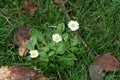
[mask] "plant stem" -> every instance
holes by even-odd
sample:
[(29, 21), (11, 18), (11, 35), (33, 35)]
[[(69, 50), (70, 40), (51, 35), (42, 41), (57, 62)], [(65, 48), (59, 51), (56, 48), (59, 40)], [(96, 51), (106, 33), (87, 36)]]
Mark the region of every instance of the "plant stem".
[[(72, 19), (70, 17), (65, 6), (65, 4), (68, 0), (63, 1), (63, 0), (62, 1), (62, 6), (65, 12), (66, 19), (69, 21)], [(84, 46), (85, 47), (87, 48), (88, 46), (81, 36), (79, 35), (77, 31), (74, 31), (74, 33), (77, 37), (82, 43)]]
[(79, 35), (77, 31), (74, 31), (74, 33), (77, 37), (87, 49), (88, 46), (81, 36)]

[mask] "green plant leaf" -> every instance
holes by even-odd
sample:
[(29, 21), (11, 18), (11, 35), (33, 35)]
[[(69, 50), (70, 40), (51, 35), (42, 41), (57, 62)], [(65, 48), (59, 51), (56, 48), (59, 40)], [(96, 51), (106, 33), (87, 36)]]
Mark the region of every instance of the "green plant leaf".
[(47, 46), (43, 47), (42, 48), (41, 46), (40, 51), (47, 52), (49, 51), (49, 47)]
[(71, 60), (77, 60), (76, 56), (75, 55), (71, 53), (72, 54), (65, 55), (68, 57), (73, 59)]
[(32, 50), (33, 50), (37, 42), (37, 36), (32, 36), (30, 39), (30, 41), (26, 46), (27, 49)]
[(55, 54), (55, 52), (54, 51), (50, 51), (48, 54), (48, 56), (51, 56)]
[(75, 45), (79, 44), (80, 41), (79, 41), (77, 37), (74, 37), (74, 38), (71, 43), (71, 46), (77, 46)]
[(33, 48), (37, 42), (37, 36), (32, 36), (30, 39), (30, 42), (31, 44)]
[(50, 49), (54, 49), (55, 47), (55, 42), (52, 41), (52, 42), (48, 44), (48, 45)]
[(63, 57), (59, 56), (58, 59), (64, 67), (66, 64), (68, 66), (69, 64), (69, 66), (74, 64), (74, 61), (77, 60), (77, 59), (74, 54), (69, 54), (62, 56)]
[(71, 47), (69, 50), (73, 52), (74, 52), (78, 51), (78, 47)]
[(66, 50), (66, 45), (61, 43), (62, 44), (59, 44), (56, 48), (56, 53), (59, 54), (64, 54)]
[(26, 43), (26, 48), (29, 50), (33, 50), (34, 49), (31, 44), (30, 41), (27, 45)]
[(30, 50), (33, 50), (34, 49), (36, 44), (37, 44), (37, 37), (36, 33), (37, 35), (37, 30), (35, 29), (31, 29), (30, 32), (31, 37), (29, 42), (30, 43), (26, 44), (26, 48)]
[(32, 58), (29, 56), (25, 57), (24, 59), (28, 61), (32, 61)]
[(47, 62), (49, 61), (49, 57), (47, 53), (43, 52), (38, 53), (40, 54), (40, 60)]
[(67, 33), (63, 34), (63, 39), (66, 41), (68, 41), (69, 37), (69, 35), (70, 34)]
[(61, 33), (65, 30), (65, 26), (64, 23), (60, 23), (59, 25), (58, 23), (57, 29), (57, 33)]
[(40, 42), (44, 43), (45, 46), (46, 44), (44, 37), (45, 36), (41, 33), (43, 32), (37, 32), (38, 41), (42, 41)]
[(36, 29), (30, 29), (30, 34), (31, 36), (36, 35), (37, 31)]
[(43, 44), (47, 45), (46, 44), (43, 33), (38, 31), (38, 30), (35, 29), (31, 29), (30, 32), (31, 36), (34, 36), (32, 35), (37, 36), (38, 40), (39, 42), (40, 40)]

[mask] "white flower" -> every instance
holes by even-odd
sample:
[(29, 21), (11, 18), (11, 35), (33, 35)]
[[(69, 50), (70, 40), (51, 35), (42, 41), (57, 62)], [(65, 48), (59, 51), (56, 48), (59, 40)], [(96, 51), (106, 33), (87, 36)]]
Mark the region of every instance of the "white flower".
[(28, 53), (30, 53), (30, 57), (33, 58), (39, 57), (38, 56), (39, 54), (37, 50), (32, 50)]
[(60, 34), (53, 34), (52, 38), (54, 42), (55, 41), (57, 43), (63, 40), (62, 39), (62, 38)]
[(71, 20), (70, 22), (69, 20), (68, 26), (71, 30), (72, 31), (77, 31), (75, 30), (79, 29), (79, 23), (76, 21)]

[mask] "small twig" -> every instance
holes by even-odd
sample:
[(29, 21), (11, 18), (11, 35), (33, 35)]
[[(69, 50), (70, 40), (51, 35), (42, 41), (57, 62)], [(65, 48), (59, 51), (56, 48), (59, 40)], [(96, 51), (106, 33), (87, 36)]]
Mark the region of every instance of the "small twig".
[[(64, 9), (66, 18), (68, 21), (71, 20), (71, 19), (66, 9), (65, 4), (68, 0), (63, 1), (64, 0), (61, 0), (62, 2), (62, 5)], [(78, 33), (77, 31), (74, 31), (74, 33), (77, 37), (83, 44), (87, 49), (88, 45), (86, 43)]]
[(88, 46), (86, 43), (78, 33), (77, 31), (74, 31), (74, 34), (76, 34), (78, 39), (82, 42), (85, 47), (87, 48)]
[(61, 0), (62, 4), (63, 9), (64, 7), (65, 15), (67, 20), (71, 20), (71, 19), (66, 9), (65, 4), (68, 0), (62, 1), (64, 0)]

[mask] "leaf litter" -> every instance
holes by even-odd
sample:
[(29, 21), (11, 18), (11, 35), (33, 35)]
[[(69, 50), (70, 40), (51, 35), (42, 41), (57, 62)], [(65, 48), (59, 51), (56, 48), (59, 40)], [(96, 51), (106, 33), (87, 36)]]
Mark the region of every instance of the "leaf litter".
[(30, 15), (34, 15), (35, 12), (38, 8), (39, 7), (35, 4), (28, 1), (26, 1), (22, 4), (22, 8), (27, 11)]
[(12, 67), (5, 66), (1, 66), (0, 69), (0, 80), (49, 80), (49, 78), (48, 78), (43, 75), (38, 73), (38, 71), (31, 68), (28, 68), (20, 66), (10, 66)]
[(19, 54), (19, 56), (24, 57), (22, 56), (26, 56), (28, 51), (26, 47), (26, 45), (29, 41), (30, 37), (29, 31), (30, 27), (30, 25), (24, 25), (24, 27), (23, 28), (19, 28), (15, 30), (14, 35), (14, 41), (17, 46), (19, 46), (18, 50)]
[(102, 55), (97, 57), (94, 62), (95, 64), (100, 66), (100, 70), (101, 69), (106, 72), (110, 72), (118, 70), (119, 66), (120, 68), (120, 63), (117, 59), (117, 58), (108, 53), (106, 53)]
[(104, 53), (106, 54), (103, 54), (99, 56), (98, 55), (94, 61), (94, 63), (89, 66), (89, 73), (91, 80), (103, 80), (103, 78), (107, 72), (117, 71), (120, 67), (120, 62), (117, 60), (118, 59), (109, 53)]

